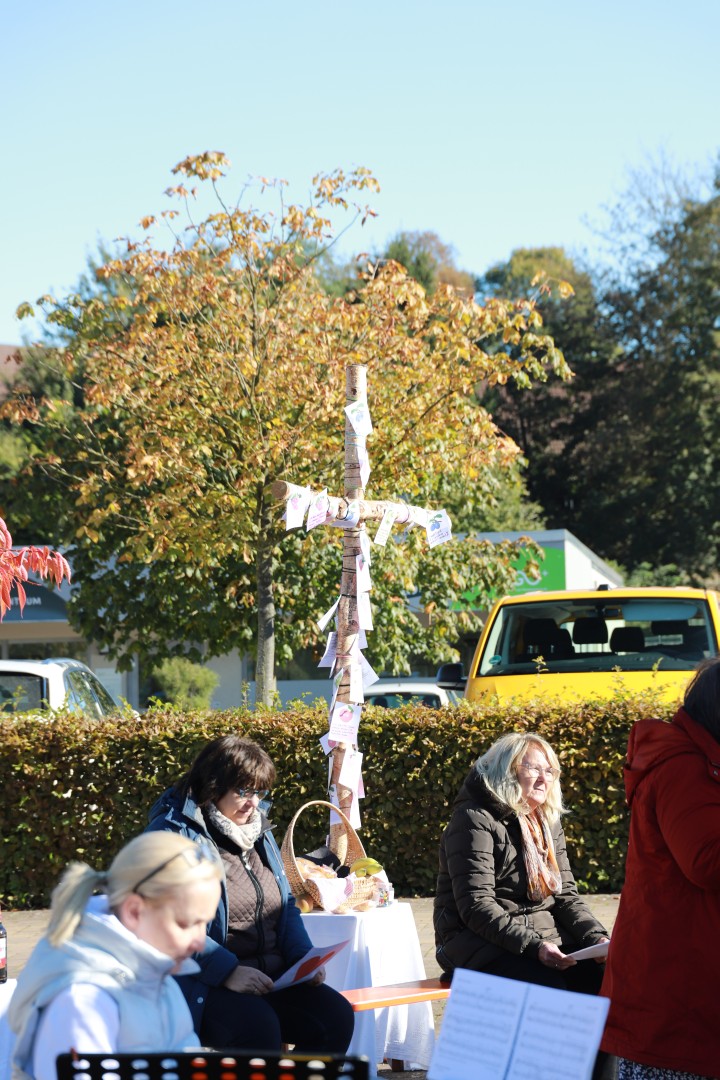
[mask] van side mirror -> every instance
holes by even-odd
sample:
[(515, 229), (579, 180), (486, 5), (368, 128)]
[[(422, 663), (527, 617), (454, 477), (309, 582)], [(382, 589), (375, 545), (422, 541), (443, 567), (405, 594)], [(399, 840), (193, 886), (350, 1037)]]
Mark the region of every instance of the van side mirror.
[(448, 663), (441, 666), (437, 672), (436, 681), (437, 685), (443, 689), (464, 692), (466, 684), (467, 678), (464, 672), (462, 663)]

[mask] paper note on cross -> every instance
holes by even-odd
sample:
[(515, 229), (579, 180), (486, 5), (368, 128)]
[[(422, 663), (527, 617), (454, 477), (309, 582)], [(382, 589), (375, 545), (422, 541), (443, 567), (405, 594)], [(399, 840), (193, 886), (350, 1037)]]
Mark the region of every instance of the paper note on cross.
[[(281, 481), (272, 485), (273, 496), (286, 503), (286, 528), (301, 527), (304, 519), (301, 506), (307, 514), (307, 530), (329, 525), (343, 530), (343, 565), (339, 597), (317, 621), (322, 633), (334, 617), (336, 627), (331, 632), (320, 666), (329, 667), (334, 683), (329, 714), (330, 732), (324, 742), (332, 756), (330, 775), (331, 800), (356, 823), (359, 815), (351, 812), (362, 792), (362, 779), (359, 773), (343, 771), (345, 751), (356, 749), (357, 731), (365, 691), (378, 677), (361, 651), (366, 645), (365, 631), (372, 631), (372, 551), (366, 528), (368, 521), (380, 522), (374, 543), (385, 545), (395, 524), (405, 527), (416, 526), (425, 530), (431, 548), (452, 538), (450, 520), (446, 512), (387, 500), (365, 500), (364, 489), (371, 472), (366, 440), (373, 430), (367, 396), (367, 368), (354, 364), (346, 370), (344, 497), (330, 496), (326, 489), (316, 491)], [(333, 824), (330, 829), (332, 849), (343, 859), (345, 836), (341, 825)], [(352, 786), (342, 782), (353, 776)]]

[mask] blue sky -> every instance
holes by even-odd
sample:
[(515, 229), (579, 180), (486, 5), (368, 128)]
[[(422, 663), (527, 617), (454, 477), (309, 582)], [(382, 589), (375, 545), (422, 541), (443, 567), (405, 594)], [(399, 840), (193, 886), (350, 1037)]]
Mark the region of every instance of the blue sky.
[(372, 201), (380, 216), (367, 229), (352, 233), (344, 252), (378, 249), (400, 229), (433, 230), (455, 247), (459, 266), (478, 273), (522, 246), (562, 245), (572, 253), (595, 250), (597, 239), (587, 224), (626, 187), (628, 170), (644, 168), (661, 153), (682, 166), (707, 168), (720, 152), (719, 4), (714, 0), (606, 0), (602, 3), (465, 0), (368, 0), (364, 3), (222, 0), (128, 0), (114, 5), (85, 0), (38, 0), (30, 5), (0, 0), (0, 38), (4, 41), (0, 113), (3, 152), (0, 173), (0, 343), (19, 343), (25, 331), (13, 316), (18, 304), (47, 292), (62, 294), (73, 286), (100, 239), (136, 233), (140, 217), (163, 209), (173, 165), (190, 153), (223, 149), (232, 161), (231, 185), (238, 188), (248, 175), (282, 176), (301, 200), (314, 172), (361, 164), (373, 169), (383, 189)]

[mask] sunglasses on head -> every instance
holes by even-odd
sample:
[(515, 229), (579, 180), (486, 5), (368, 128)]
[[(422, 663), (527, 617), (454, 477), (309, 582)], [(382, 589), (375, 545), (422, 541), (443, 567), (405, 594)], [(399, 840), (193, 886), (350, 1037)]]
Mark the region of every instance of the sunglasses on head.
[(137, 893), (142, 885), (162, 871), (177, 858), (183, 858), (190, 867), (196, 867), (203, 862), (217, 863), (218, 859), (216, 852), (206, 840), (202, 839), (194, 843), (192, 848), (184, 849), (171, 856), (139, 880), (131, 891)]

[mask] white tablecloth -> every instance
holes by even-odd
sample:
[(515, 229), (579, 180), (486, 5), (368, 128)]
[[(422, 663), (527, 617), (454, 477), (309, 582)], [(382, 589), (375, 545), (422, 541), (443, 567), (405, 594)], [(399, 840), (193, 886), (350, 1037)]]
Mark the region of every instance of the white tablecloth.
[(15, 1037), (7, 1024), (6, 1011), (16, 985), (16, 980), (9, 979), (4, 983), (0, 984), (0, 1080), (9, 1080), (11, 1068), (11, 1056)]
[[(349, 938), (351, 943), (327, 964), (327, 983), (336, 989), (341, 990), (384, 985), (425, 978), (424, 964), (411, 906), (396, 902), (387, 907), (343, 915), (318, 912), (302, 915), (303, 922), (314, 946), (327, 946)], [(411, 1065), (424, 1069), (429, 1067), (434, 1045), (434, 1022), (431, 1002), (404, 1005), (355, 1013), (355, 1034), (348, 1053), (366, 1055), (372, 1064), (387, 1060), (402, 1060), (408, 1069)]]

